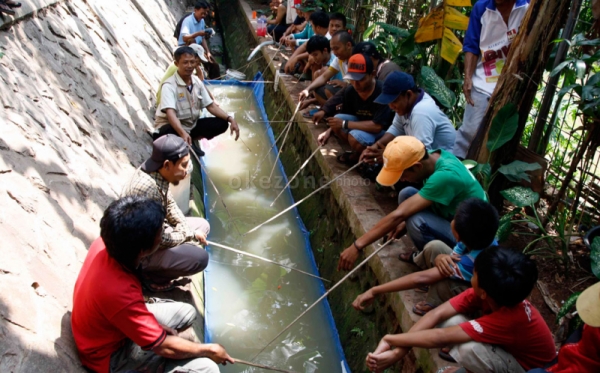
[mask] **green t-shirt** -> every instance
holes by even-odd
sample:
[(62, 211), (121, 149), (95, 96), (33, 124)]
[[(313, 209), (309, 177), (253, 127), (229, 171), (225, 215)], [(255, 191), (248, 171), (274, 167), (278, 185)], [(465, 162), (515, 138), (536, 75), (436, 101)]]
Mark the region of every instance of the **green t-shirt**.
[(171, 64), (165, 72), (165, 73), (159, 84), (156, 97), (157, 98), (156, 107), (160, 106), (161, 99), (162, 85), (167, 79), (174, 75), (178, 68), (177, 67), (174, 63), (171, 63)]
[(466, 199), (474, 197), (487, 200), (486, 196), (481, 186), (469, 170), (452, 154), (444, 150), (437, 149), (429, 152), (430, 154), (438, 152), (440, 156), (436, 163), (434, 172), (424, 183), (423, 188), (419, 191), (419, 195), (428, 200), (433, 202), (431, 209), (438, 215), (448, 220), (452, 219), (459, 204)]

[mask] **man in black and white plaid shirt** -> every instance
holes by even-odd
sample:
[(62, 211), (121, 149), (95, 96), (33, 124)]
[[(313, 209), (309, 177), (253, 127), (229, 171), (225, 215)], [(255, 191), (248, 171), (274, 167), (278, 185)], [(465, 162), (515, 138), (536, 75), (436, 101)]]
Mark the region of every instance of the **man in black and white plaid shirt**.
[(177, 205), (169, 189), (169, 183), (176, 185), (187, 176), (190, 161), (189, 148), (182, 138), (172, 134), (161, 137), (154, 141), (152, 156), (136, 172), (128, 186), (124, 190), (123, 195), (141, 195), (155, 200), (162, 204), (166, 211), (161, 243), (157, 252), (143, 260), (141, 266), (143, 281), (146, 287), (153, 291), (166, 291), (183, 282), (172, 281), (182, 276), (189, 276), (204, 270), (208, 263), (208, 254), (199, 244), (205, 244), (210, 228), (209, 222), (202, 218), (186, 217)]

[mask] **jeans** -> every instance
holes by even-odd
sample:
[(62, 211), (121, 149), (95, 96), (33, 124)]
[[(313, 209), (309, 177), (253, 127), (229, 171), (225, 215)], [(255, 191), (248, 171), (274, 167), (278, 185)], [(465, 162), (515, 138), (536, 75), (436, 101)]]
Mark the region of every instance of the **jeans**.
[[(376, 134), (360, 130), (352, 129), (348, 130), (344, 129), (342, 131), (347, 133), (354, 138), (357, 142), (366, 147), (372, 145), (384, 135), (387, 132), (384, 130)], [(343, 120), (356, 121), (360, 120), (356, 116), (347, 114), (338, 114), (334, 116)]]
[[(431, 241), (436, 240), (442, 241), (448, 246), (453, 247), (456, 243), (452, 233), (449, 221), (437, 215), (429, 208), (418, 212), (406, 219), (406, 227), (409, 235), (419, 252), (423, 251), (426, 244)], [(418, 193), (417, 189), (413, 187), (406, 187), (400, 191), (398, 198), (398, 203), (400, 204), (409, 198)]]
[[(208, 358), (200, 358), (177, 360), (164, 358), (151, 351), (144, 351), (129, 339), (122, 347), (112, 354), (110, 361), (110, 373), (127, 372), (137, 372), (152, 373), (156, 372), (175, 373), (218, 373), (219, 369), (217, 364)], [(179, 331), (189, 328), (197, 317), (196, 309), (190, 304), (165, 299), (151, 298), (151, 302), (146, 304), (149, 311), (153, 313), (159, 323)]]
[(476, 135), (486, 111), (489, 102), (490, 96), (475, 89), (471, 89), (471, 96), (475, 105), (473, 107), (469, 104), (466, 105), (462, 124), (457, 131), (455, 143), (452, 153), (459, 158), (464, 159), (475, 136)]

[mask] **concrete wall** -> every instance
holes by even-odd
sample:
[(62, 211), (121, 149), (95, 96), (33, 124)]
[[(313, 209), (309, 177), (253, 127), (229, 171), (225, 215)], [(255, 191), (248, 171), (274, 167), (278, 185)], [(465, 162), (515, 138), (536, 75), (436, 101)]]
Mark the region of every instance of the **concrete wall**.
[(69, 319), (74, 282), (89, 245), (99, 234), (99, 221), (106, 206), (115, 199), (137, 166), (150, 155), (151, 140), (146, 131), (151, 128), (155, 89), (171, 59), (165, 42), (172, 42), (173, 29), (185, 5), (179, 0), (143, 0), (143, 15), (133, 0), (103, 0), (39, 1), (21, 0), (24, 4), (15, 18), (7, 17), (0, 25), (0, 50), (4, 55), (0, 61), (0, 238), (0, 372), (70, 372), (81, 371), (71, 335)]

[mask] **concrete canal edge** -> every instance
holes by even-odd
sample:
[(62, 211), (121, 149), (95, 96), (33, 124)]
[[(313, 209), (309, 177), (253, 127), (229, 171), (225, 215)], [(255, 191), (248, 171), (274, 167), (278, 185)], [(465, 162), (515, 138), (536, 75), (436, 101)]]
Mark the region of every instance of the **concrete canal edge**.
[[(368, 352), (373, 350), (382, 336), (387, 333), (397, 333), (409, 329), (419, 318), (409, 310), (423, 297), (411, 291), (397, 293), (378, 299), (367, 313), (356, 312), (350, 305), (358, 294), (372, 286), (389, 281), (411, 272), (415, 269), (398, 261), (397, 254), (405, 250), (407, 241), (400, 241), (395, 247), (384, 251), (372, 259), (368, 267), (361, 269), (356, 277), (330, 295), (329, 301), (348, 363), (353, 372), (366, 371), (364, 360)], [(385, 215), (373, 197), (374, 186), (357, 183), (359, 177), (355, 174), (348, 183), (334, 183), (332, 187), (312, 197), (298, 207), (302, 219), (311, 233), (311, 243), (321, 276), (337, 281), (345, 274), (336, 271), (340, 252)], [(231, 66), (240, 69), (250, 77), (261, 71), (267, 81), (274, 81), (276, 69), (275, 64), (267, 64), (276, 52), (265, 47), (249, 66), (246, 60), (254, 47), (262, 41), (255, 34), (251, 19), (251, 7), (243, 0), (218, 0), (217, 5), (217, 16), (224, 35), (225, 45)], [(322, 129), (315, 126), (298, 113), (288, 141), (281, 156), (287, 174), (294, 173), (308, 156), (318, 147), (316, 139)], [(288, 120), (293, 113), (301, 85), (287, 77), (281, 77), (276, 93), (272, 83), (265, 87), (264, 103), (270, 120)], [(332, 178), (344, 171), (329, 152), (318, 153), (298, 178), (297, 186), (291, 190), (295, 200), (299, 200), (314, 190), (315, 181)], [(436, 350), (415, 349), (403, 362), (399, 371), (406, 372), (434, 372), (440, 367), (449, 364), (440, 360)], [(277, 135), (283, 128), (285, 123), (274, 123), (272, 127)], [(329, 149), (340, 150), (336, 145), (327, 145)], [(374, 247), (367, 247), (366, 253), (371, 253)]]

